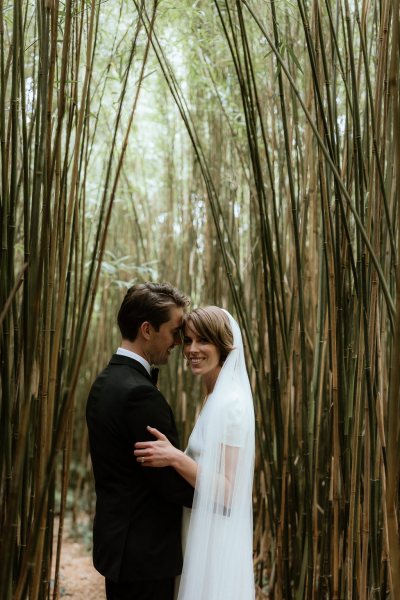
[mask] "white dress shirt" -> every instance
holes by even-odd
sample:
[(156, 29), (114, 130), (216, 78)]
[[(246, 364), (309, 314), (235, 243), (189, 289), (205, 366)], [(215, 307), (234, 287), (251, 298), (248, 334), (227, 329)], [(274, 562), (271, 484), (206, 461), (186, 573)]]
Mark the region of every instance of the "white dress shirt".
[(135, 360), (141, 364), (142, 364), (149, 374), (150, 374), (150, 370), (151, 368), (149, 362), (143, 357), (129, 350), (119, 347), (116, 352), (117, 355), (120, 355), (129, 357)]

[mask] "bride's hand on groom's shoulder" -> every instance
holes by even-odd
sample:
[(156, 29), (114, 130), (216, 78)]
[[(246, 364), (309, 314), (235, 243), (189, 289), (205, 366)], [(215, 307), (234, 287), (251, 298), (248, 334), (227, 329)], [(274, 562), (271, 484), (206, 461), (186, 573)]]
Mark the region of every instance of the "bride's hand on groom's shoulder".
[(181, 451), (176, 448), (171, 444), (166, 436), (155, 428), (148, 426), (147, 429), (156, 439), (155, 441), (145, 441), (135, 443), (135, 447), (134, 454), (137, 460), (142, 466), (151, 467), (162, 467), (173, 466)]

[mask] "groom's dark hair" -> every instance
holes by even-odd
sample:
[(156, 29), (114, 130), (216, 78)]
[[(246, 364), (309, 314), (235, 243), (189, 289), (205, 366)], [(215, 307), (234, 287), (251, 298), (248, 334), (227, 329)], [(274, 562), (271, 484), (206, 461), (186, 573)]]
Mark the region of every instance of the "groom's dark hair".
[(147, 320), (158, 331), (161, 325), (169, 320), (170, 316), (170, 308), (174, 306), (184, 308), (188, 306), (190, 302), (188, 297), (179, 290), (168, 283), (158, 283), (147, 282), (136, 284), (129, 288), (119, 310), (118, 317), (118, 325), (123, 339), (133, 341), (136, 339), (140, 325)]

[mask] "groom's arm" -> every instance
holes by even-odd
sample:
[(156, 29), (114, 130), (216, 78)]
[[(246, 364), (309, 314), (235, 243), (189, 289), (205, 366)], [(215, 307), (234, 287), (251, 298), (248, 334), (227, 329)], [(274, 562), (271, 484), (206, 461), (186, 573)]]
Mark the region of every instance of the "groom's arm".
[[(127, 404), (127, 425), (132, 444), (132, 454), (134, 450), (134, 444), (139, 441), (154, 440), (153, 436), (148, 432), (147, 426), (155, 427), (165, 435), (175, 447), (179, 446), (178, 436), (171, 409), (158, 389), (153, 386), (144, 385), (135, 389)], [(148, 469), (136, 463), (143, 473), (150, 487), (167, 501), (186, 506), (191, 507), (193, 499), (194, 488), (171, 467)]]

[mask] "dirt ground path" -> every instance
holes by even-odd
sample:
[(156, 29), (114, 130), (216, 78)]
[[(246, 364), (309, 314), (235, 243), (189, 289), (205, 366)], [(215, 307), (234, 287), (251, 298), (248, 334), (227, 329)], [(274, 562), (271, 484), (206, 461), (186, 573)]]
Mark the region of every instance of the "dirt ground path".
[(83, 542), (78, 539), (72, 539), (67, 531), (64, 536), (61, 556), (60, 579), (60, 598), (72, 598), (75, 600), (105, 600), (104, 583), (104, 578), (94, 569), (90, 552), (86, 548)]
[[(71, 537), (68, 526), (65, 531), (62, 548), (60, 574), (60, 598), (79, 600), (105, 600), (104, 579), (93, 567), (91, 554), (87, 549), (83, 541)], [(258, 589), (256, 596), (257, 600), (263, 600), (269, 597)]]

